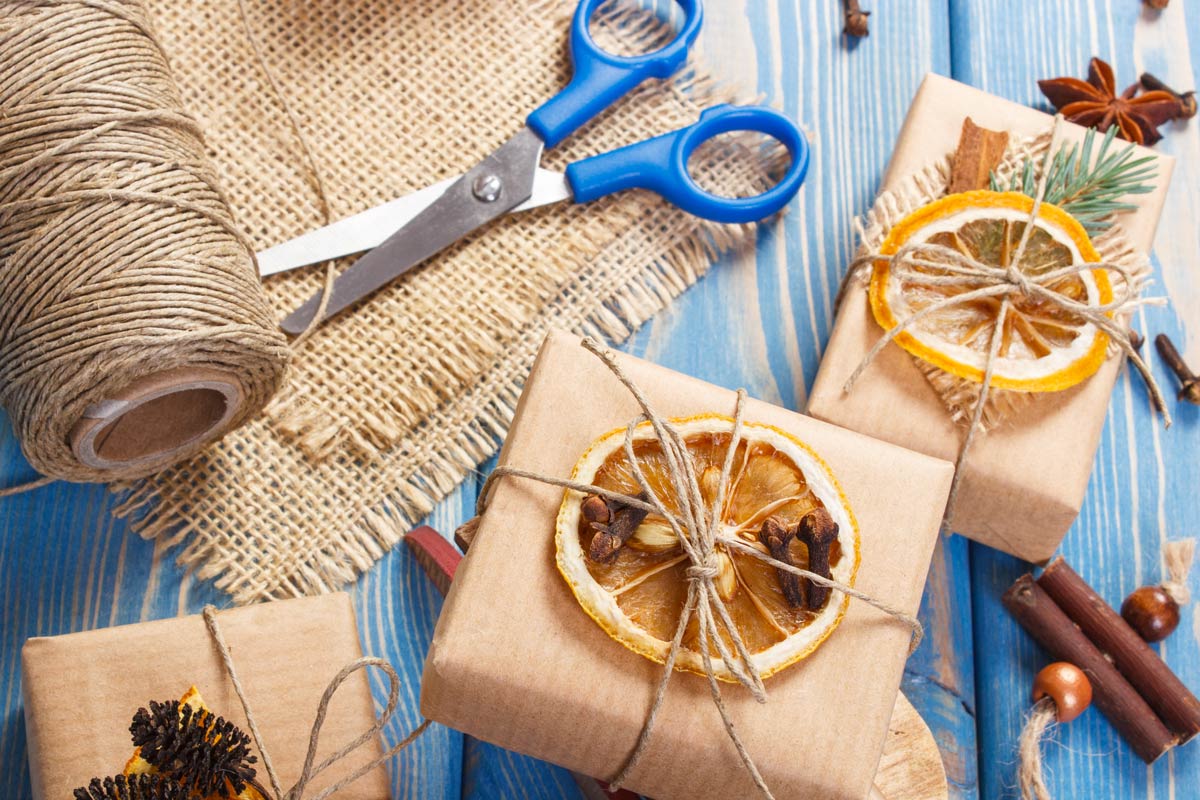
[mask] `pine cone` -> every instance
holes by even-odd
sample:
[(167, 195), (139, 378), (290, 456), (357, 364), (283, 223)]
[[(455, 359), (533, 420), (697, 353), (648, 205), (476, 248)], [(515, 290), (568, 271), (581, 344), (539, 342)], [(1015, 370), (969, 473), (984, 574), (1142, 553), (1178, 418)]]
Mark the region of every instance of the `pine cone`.
[(172, 779), (161, 775), (142, 775), (128, 777), (121, 775), (104, 779), (94, 778), (87, 787), (78, 788), (73, 793), (75, 800), (187, 800), (188, 794), (181, 785)]
[(258, 759), (250, 753), (250, 738), (233, 724), (206, 711), (197, 711), (177, 701), (161, 703), (151, 701), (149, 710), (141, 707), (135, 715), (129, 731), (143, 759), (200, 796), (237, 796), (257, 774), (252, 765)]

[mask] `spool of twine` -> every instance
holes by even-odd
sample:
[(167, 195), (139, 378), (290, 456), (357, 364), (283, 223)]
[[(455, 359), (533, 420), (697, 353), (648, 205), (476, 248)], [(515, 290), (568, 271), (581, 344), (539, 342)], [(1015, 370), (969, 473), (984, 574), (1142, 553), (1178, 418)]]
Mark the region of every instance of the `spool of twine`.
[(249, 242), (238, 229), (205, 152), (199, 124), (185, 113), (178, 89), (142, 4), (133, 0), (0, 0), (0, 402), (7, 409), (27, 460), (45, 476), (80, 481), (104, 481), (145, 476), (188, 457), (259, 412), (281, 382), (289, 353), (259, 282)]

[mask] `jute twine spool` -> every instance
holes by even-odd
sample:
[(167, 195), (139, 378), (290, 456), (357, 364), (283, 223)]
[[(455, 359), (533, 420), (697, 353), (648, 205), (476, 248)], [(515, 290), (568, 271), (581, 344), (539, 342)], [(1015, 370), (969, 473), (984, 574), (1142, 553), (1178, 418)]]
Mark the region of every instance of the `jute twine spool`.
[(205, 152), (200, 127), (183, 109), (177, 86), (141, 3), (130, 0), (0, 0), (0, 395), (29, 462), (45, 476), (81, 481), (104, 481), (145, 476), (185, 458), (258, 412), (281, 383), (289, 352), (260, 285), (248, 241), (237, 228)]

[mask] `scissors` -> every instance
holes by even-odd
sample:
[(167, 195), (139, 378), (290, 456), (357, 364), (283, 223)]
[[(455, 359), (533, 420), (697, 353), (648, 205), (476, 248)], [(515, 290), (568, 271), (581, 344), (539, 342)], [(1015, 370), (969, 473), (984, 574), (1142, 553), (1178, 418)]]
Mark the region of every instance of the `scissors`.
[[(637, 56), (619, 56), (603, 50), (592, 37), (588, 25), (601, 0), (581, 0), (573, 17), (569, 41), (574, 75), (563, 90), (528, 115), (524, 126), (506, 142), (465, 173), (297, 237), (258, 254), (260, 277), (366, 250), (370, 251), (335, 278), (323, 318), (335, 315), (490, 221), (509, 213), (569, 200), (582, 204), (622, 190), (636, 188), (653, 191), (688, 213), (718, 222), (739, 223), (760, 220), (782, 209), (797, 192), (808, 170), (808, 142), (794, 123), (778, 112), (765, 107), (720, 105), (705, 110), (694, 125), (570, 164), (562, 174), (539, 167), (543, 148), (552, 148), (644, 80), (669, 77), (681, 67), (701, 28), (701, 0), (675, 0), (685, 19), (673, 39), (658, 50)], [(786, 173), (774, 186), (757, 196), (733, 198), (715, 195), (703, 190), (688, 173), (688, 159), (699, 145), (713, 137), (732, 131), (759, 132), (785, 145), (792, 161)], [(318, 292), (284, 319), (280, 326), (289, 334), (300, 334), (309, 326), (320, 307), (323, 293)]]

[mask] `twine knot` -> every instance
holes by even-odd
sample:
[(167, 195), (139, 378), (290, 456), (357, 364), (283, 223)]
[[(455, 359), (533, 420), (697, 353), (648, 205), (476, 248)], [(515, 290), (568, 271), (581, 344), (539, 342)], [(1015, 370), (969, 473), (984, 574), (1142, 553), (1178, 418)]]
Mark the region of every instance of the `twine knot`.
[[(773, 796), (735, 728), (723, 698), (714, 663), (712, 647), (729, 674), (761, 704), (767, 701), (763, 678), (714, 584), (721, 572), (718, 547), (743, 554), (865, 602), (908, 626), (912, 632), (910, 654), (923, 637), (923, 628), (915, 616), (838, 581), (777, 560), (735, 536), (723, 533), (719, 513), (730, 487), (736, 451), (741, 440), (746, 392), (739, 389), (724, 463), (711, 503), (705, 503), (694, 461), (680, 432), (653, 410), (643, 392), (616, 362), (614, 354), (589, 337), (582, 346), (598, 357), (634, 397), (643, 412), (626, 427), (624, 449), (632, 473), (645, 497), (633, 497), (601, 487), (503, 465), (492, 470), (480, 491), (476, 507), (476, 519), (485, 513), (495, 482), (505, 477), (518, 477), (601, 497), (663, 516), (672, 529), (690, 564), (684, 572), (688, 580), (687, 595), (668, 651), (650, 709), (633, 750), (617, 775), (609, 783), (615, 789), (621, 786), (646, 752), (683, 640), (692, 619), (696, 619), (697, 647), (713, 700), (729, 738), (762, 797), (773, 800)], [(663, 455), (677, 512), (667, 509), (666, 501), (650, 483), (634, 450), (636, 429), (648, 422)]]
[[(258, 787), (269, 800), (307, 800), (306, 789), (314, 778), (374, 738), (387, 724), (399, 706), (400, 678), (393, 666), (383, 659), (367, 657), (357, 659), (344, 666), (326, 688), (320, 701), (310, 733), (309, 745), (300, 778), (287, 792), (283, 791), (271, 758), (266, 748), (233, 661), (231, 652), (218, 622), (216, 608), (210, 605), (203, 609), (202, 616), (244, 711), (248, 727), (261, 756), (273, 790), (269, 794), (262, 786)], [(378, 668), (384, 672), (389, 682), (388, 701), (383, 711), (366, 731), (318, 764), (315, 762), (320, 733), (326, 718), (329, 704), (339, 688), (353, 673), (369, 667)], [(384, 764), (422, 735), (431, 723), (424, 719), (409, 735), (385, 753), (329, 787), (315, 794), (310, 800), (324, 800)]]
[(1032, 295), (1032, 291), (1033, 282), (1020, 270), (1018, 265), (1015, 263), (1009, 265), (1005, 270), (1004, 279), (1010, 286), (1010, 295), (1016, 295), (1028, 297)]

